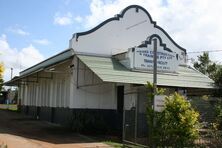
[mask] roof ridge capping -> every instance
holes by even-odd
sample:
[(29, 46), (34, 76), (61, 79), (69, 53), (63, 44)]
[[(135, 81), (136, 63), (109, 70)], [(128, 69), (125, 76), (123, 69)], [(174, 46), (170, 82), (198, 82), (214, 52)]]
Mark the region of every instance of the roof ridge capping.
[(78, 38), (82, 36), (87, 35), (96, 31), (102, 27), (103, 26), (111, 22), (112, 21), (119, 21), (121, 17), (122, 18), (124, 17), (125, 13), (131, 9), (135, 9), (136, 12), (140, 12), (138, 11), (141, 10), (146, 14), (149, 19), (151, 24), (153, 24), (154, 28), (158, 29), (163, 32), (174, 45), (178, 48), (186, 53), (186, 49), (177, 44), (164, 29), (157, 25), (158, 24), (154, 21), (153, 20), (151, 16), (147, 10), (141, 6), (137, 5), (131, 5), (129, 6), (124, 9), (118, 14), (115, 15), (115, 16), (108, 19), (104, 21), (95, 27), (87, 31), (74, 33), (72, 39), (76, 39), (77, 42), (78, 40)]

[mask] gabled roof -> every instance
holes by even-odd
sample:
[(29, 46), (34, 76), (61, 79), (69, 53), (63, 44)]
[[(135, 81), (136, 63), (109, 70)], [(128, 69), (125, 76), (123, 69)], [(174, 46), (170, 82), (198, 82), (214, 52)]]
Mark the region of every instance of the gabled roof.
[[(122, 83), (139, 84), (146, 84), (148, 80), (151, 83), (153, 79), (153, 75), (152, 73), (132, 71), (128, 69), (118, 62), (115, 58), (111, 57), (106, 57), (87, 55), (77, 55), (78, 58), (104, 82)], [(199, 72), (192, 68), (188, 66), (179, 66), (179, 72), (174, 74), (172, 73), (158, 73), (157, 80), (157, 85), (160, 86), (178, 87), (193, 88), (214, 88), (214, 83), (211, 79)], [(67, 50), (63, 53), (61, 53), (34, 66), (22, 72), (26, 73), (18, 77), (17, 77), (5, 83), (5, 85), (17, 85), (21, 79), (39, 71), (43, 70), (49, 66), (55, 64), (60, 61), (61, 62), (73, 56), (72, 50)]]
[(73, 49), (66, 49), (68, 50), (64, 50), (64, 51), (53, 56), (33, 66), (20, 72), (20, 77), (21, 77), (34, 72), (37, 71), (38, 71), (45, 68), (46, 67), (50, 66), (50, 65), (58, 63), (71, 57), (75, 54), (74, 53)]
[(74, 53), (73, 49), (67, 49), (62, 52), (55, 55), (37, 64), (27, 69), (24, 69), (26, 70), (20, 72), (20, 76), (15, 77), (11, 80), (4, 83), (4, 85), (9, 86), (14, 86), (19, 84), (19, 80), (20, 81), (24, 78), (31, 75), (39, 72), (44, 70), (46, 68), (52, 65), (54, 65), (58, 63), (62, 62), (70, 58), (74, 55)]

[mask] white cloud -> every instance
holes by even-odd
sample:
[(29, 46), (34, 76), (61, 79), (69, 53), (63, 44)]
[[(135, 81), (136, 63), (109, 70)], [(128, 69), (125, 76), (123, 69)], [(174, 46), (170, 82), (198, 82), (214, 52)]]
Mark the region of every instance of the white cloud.
[[(222, 49), (221, 38), (222, 40), (222, 21), (220, 18), (222, 6), (222, 0), (216, 0), (213, 1), (209, 0), (147, 0), (132, 0), (128, 1), (124, 0), (116, 0), (108, 1), (96, 0), (92, 0), (90, 5), (90, 9), (91, 13), (83, 18), (82, 23), (87, 29), (94, 27), (99, 23), (113, 16), (118, 13), (127, 6), (136, 4), (146, 8), (151, 15), (154, 21), (156, 21), (159, 26), (166, 30), (169, 34), (178, 44), (187, 49), (188, 52), (192, 51), (207, 50), (211, 50)], [(217, 53), (210, 53), (211, 58), (216, 61), (221, 61), (222, 51)], [(191, 57), (194, 55), (190, 55)]]
[(6, 69), (4, 74), (4, 78), (5, 80), (9, 80), (10, 78), (10, 69), (13, 68), (14, 76), (19, 74), (19, 71), (23, 70), (43, 60), (44, 58), (42, 54), (32, 45), (30, 45), (20, 50), (19, 50), (15, 48), (11, 48), (7, 40), (6, 34), (5, 36), (4, 34), (0, 36), (0, 62), (1, 60), (4, 64)]
[(30, 34), (31, 33), (27, 32), (20, 28), (16, 27), (10, 27), (8, 30), (13, 33), (18, 34), (24, 36), (26, 36)]
[(119, 13), (126, 7), (130, 5), (134, 5), (135, 4), (143, 6), (143, 7), (148, 6), (153, 9), (155, 7), (160, 5), (161, 4), (161, 0), (154, 0), (156, 1), (150, 0), (133, 0), (129, 1), (123, 0), (105, 1), (99, 0), (92, 0), (90, 7), (91, 14), (85, 17), (85, 21), (84, 23), (86, 28), (88, 28), (96, 26), (98, 23), (103, 21), (109, 18), (114, 16), (114, 15)]
[(74, 23), (74, 22), (81, 23), (82, 23), (83, 19), (81, 16), (75, 16), (75, 17), (69, 12), (63, 15), (60, 14), (62, 13), (57, 12), (54, 17), (54, 24), (62, 26), (70, 25)]
[(60, 13), (56, 13), (55, 17), (54, 18), (54, 24), (63, 26), (70, 25), (73, 23), (73, 19), (72, 21), (73, 17), (72, 15), (69, 11), (68, 13), (62, 16), (61, 15)]
[(45, 39), (35, 39), (37, 40), (33, 40), (33, 42), (41, 45), (47, 45), (51, 43), (49, 40)]
[(80, 16), (76, 16), (74, 19), (76, 22), (81, 23), (83, 20), (84, 19)]

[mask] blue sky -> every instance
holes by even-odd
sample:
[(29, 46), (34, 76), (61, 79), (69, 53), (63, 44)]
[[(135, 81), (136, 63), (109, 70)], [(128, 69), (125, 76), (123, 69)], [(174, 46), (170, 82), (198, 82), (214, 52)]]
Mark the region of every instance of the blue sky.
[[(23, 70), (51, 56), (68, 48), (69, 44), (69, 41), (74, 33), (84, 31), (94, 27), (103, 21), (113, 16), (129, 5), (136, 4), (146, 8), (151, 15), (153, 19), (160, 26), (167, 31), (170, 36), (180, 45), (185, 48), (188, 52), (206, 50), (221, 50), (222, 48), (221, 40), (222, 36), (222, 22), (221, 18), (222, 0), (138, 0), (57, 0), (0, 0), (0, 62), (3, 61), (5, 65), (6, 69), (4, 76), (5, 81), (10, 80), (10, 68), (14, 68), (14, 75), (18, 75), (19, 71)], [(222, 63), (222, 52), (218, 52), (216, 53), (210, 53), (210, 56), (215, 62)], [(196, 58), (200, 53), (195, 54), (188, 54), (189, 58)]]
[[(73, 33), (83, 30), (80, 24), (77, 23), (72, 25), (61, 26), (54, 23), (54, 18), (57, 12), (63, 14), (70, 12), (75, 16), (86, 15), (89, 11), (89, 0), (74, 1), (54, 0), (41, 1), (27, 0), (21, 0), (17, 1), (13, 0), (9, 0), (5, 1), (1, 1), (0, 8), (0, 19), (1, 17), (0, 26), (0, 34), (6, 34), (11, 47), (15, 47), (19, 49), (26, 47), (30, 42), (34, 46), (46, 57), (47, 57), (68, 47), (68, 42), (71, 37)], [(35, 42), (35, 40), (44, 40), (42, 39), (48, 40), (49, 43), (47, 45), (43, 45)], [(15, 32), (19, 29), (25, 32), (23, 35)]]

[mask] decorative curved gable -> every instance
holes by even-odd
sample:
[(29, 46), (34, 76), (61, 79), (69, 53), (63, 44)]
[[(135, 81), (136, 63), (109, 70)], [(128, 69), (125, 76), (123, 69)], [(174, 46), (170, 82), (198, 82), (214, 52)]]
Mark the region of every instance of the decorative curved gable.
[(154, 34), (150, 36), (146, 39), (146, 40), (142, 42), (143, 43), (138, 46), (136, 46), (140, 48), (144, 47), (148, 47), (149, 43), (150, 45), (152, 41), (154, 38), (157, 38), (159, 43), (160, 44), (158, 45), (163, 47), (163, 50), (165, 50), (169, 52), (174, 52), (166, 46), (167, 45), (163, 43), (161, 37), (159, 35), (155, 34)]
[(178, 45), (168, 34), (165, 30), (158, 26), (152, 19), (150, 15), (147, 10), (140, 6), (136, 5), (131, 5), (126, 8), (119, 14), (114, 17), (107, 20), (103, 22), (94, 28), (88, 31), (74, 34), (72, 39), (70, 41), (70, 48), (73, 48), (75, 52), (87, 53), (92, 54), (97, 54), (111, 56), (111, 55), (127, 51), (128, 48), (134, 47), (140, 45), (142, 41), (146, 40), (150, 36), (157, 33), (161, 38), (163, 43), (167, 45), (167, 47), (178, 54), (181, 58), (180, 65), (185, 63), (186, 50)]

